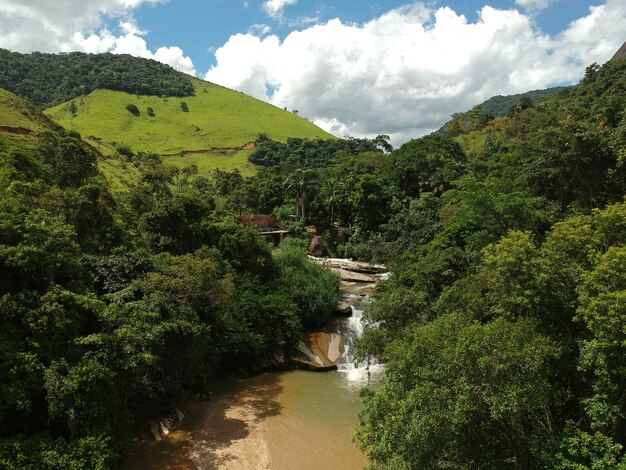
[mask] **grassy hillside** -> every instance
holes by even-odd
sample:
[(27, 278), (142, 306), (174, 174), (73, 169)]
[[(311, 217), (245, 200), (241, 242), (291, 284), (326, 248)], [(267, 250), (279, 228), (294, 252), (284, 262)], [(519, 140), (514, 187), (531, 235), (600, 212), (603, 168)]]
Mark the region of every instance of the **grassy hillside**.
[(38, 141), (33, 136), (42, 131), (55, 129), (57, 126), (45, 116), (41, 112), (38, 108), (26, 100), (18, 97), (4, 89), (0, 88), (0, 148), (11, 149), (32, 150)]
[(0, 127), (4, 128), (6, 127), (16, 129), (20, 128), (25, 129), (33, 133), (54, 127), (51, 121), (42, 114), (36, 106), (4, 89), (0, 88)]
[[(255, 140), (259, 134), (263, 133), (278, 141), (285, 141), (290, 137), (333, 138), (329, 134), (302, 118), (241, 93), (206, 82), (194, 78), (195, 96), (178, 98), (134, 95), (123, 92), (107, 90), (97, 90), (84, 97), (78, 98), (45, 111), (48, 116), (66, 128), (80, 132), (85, 137), (94, 136), (108, 143), (114, 142), (126, 145), (137, 151), (152, 151), (163, 155), (216, 148), (237, 148)], [(134, 114), (126, 108), (133, 104), (137, 109)]]

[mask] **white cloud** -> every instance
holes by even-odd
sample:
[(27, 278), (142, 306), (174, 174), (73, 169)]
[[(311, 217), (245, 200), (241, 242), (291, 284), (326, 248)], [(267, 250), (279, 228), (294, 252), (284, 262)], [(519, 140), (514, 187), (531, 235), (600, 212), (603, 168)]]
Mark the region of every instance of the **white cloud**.
[(420, 4), (393, 10), (363, 25), (344, 24), (338, 19), (291, 33), (281, 42), (277, 36), (258, 37), (252, 34), (240, 34), (233, 36), (215, 52), (216, 64), (204, 75), (207, 80), (240, 90), (278, 106), (299, 109), (299, 113), (338, 135), (371, 136), (381, 133), (390, 134), (396, 143), (436, 130), (454, 112), (463, 111), (493, 95), (516, 93), (580, 79), (587, 64), (608, 60), (621, 44), (626, 22), (626, 3), (621, 0), (607, 0), (603, 5), (591, 7), (588, 15), (574, 22), (561, 34), (552, 37), (537, 30), (532, 18), (515, 10), (500, 10), (487, 6), (483, 7), (476, 22), (471, 22), (448, 7), (431, 10)]
[[(151, 58), (170, 65), (183, 72), (196, 74), (191, 59), (185, 56), (179, 47), (162, 47), (153, 52), (149, 50), (143, 37), (146, 33), (140, 29), (131, 16), (133, 10), (143, 3), (159, 3), (165, 0), (0, 0), (0, 47), (21, 52), (39, 51), (45, 52), (73, 51), (127, 53), (140, 57)], [(102, 29), (103, 17), (114, 18), (124, 18), (118, 23), (122, 35), (116, 36), (106, 29)]]
[(296, 4), (299, 0), (266, 0), (263, 4), (263, 8), (270, 17), (275, 18), (281, 18), (283, 11), (286, 6)]
[(523, 8), (528, 11), (533, 12), (538, 12), (546, 8), (556, 0), (515, 0), (515, 4)]
[(265, 36), (271, 32), (271, 28), (269, 25), (265, 24), (254, 24), (249, 27), (248, 32), (249, 34), (260, 37)]

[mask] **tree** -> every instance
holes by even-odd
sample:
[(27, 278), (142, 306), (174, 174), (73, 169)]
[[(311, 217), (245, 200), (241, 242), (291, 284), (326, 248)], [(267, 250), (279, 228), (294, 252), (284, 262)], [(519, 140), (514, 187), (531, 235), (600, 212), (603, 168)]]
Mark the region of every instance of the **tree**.
[(473, 469), (478, 468), (536, 468), (540, 465), (542, 449), (551, 438), (553, 396), (549, 362), (559, 354), (558, 346), (537, 332), (530, 321), (510, 322), (501, 318), (487, 325), (476, 324), (460, 315), (448, 314), (424, 326), (413, 328), (408, 336), (389, 345), (385, 379), (383, 388), (364, 394), (364, 410), (359, 414), (358, 441), (373, 463), (381, 468)]
[(317, 187), (317, 180), (315, 172), (310, 169), (301, 169), (299, 168), (292, 172), (285, 181), (286, 190), (294, 195), (296, 199), (297, 213), (306, 224), (306, 208), (307, 200), (312, 192)]

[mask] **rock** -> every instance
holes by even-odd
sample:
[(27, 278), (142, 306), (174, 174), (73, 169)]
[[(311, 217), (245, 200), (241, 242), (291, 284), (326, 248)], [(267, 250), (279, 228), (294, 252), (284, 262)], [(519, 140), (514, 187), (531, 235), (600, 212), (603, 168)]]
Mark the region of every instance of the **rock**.
[(176, 408), (175, 411), (177, 417), (179, 421), (182, 421), (185, 416), (183, 412), (180, 409)]
[(337, 362), (343, 350), (343, 335), (334, 333), (318, 332), (308, 333), (308, 335), (305, 342), (300, 342), (293, 357), (294, 362), (298, 368), (314, 371), (328, 371), (337, 369)]
[(352, 314), (352, 307), (349, 301), (347, 300), (343, 299), (341, 300), (340, 300), (336, 307), (335, 312), (337, 315), (346, 316), (351, 316)]
[(343, 269), (339, 269), (333, 268), (333, 271), (337, 272), (340, 276), (342, 281), (354, 282), (363, 283), (374, 283), (378, 280), (376, 277), (370, 274), (366, 274), (347, 270)]
[(165, 436), (168, 436), (172, 427), (171, 423), (168, 419), (164, 419), (160, 424), (160, 429), (161, 433)]
[(161, 435), (159, 429), (159, 428), (156, 422), (151, 422), (151, 432), (153, 435), (156, 441), (161, 441)]
[(349, 259), (329, 258), (321, 258), (311, 257), (312, 261), (329, 268), (342, 269), (349, 271), (367, 274), (380, 274), (385, 273), (389, 270), (386, 266), (367, 263), (365, 262), (354, 261)]
[(327, 246), (325, 241), (322, 236), (316, 235), (311, 240), (309, 247), (309, 254), (316, 257), (324, 256), (327, 252)]
[(347, 238), (347, 229), (341, 226), (331, 225), (329, 230), (330, 234), (331, 241), (336, 244), (341, 244), (345, 242)]

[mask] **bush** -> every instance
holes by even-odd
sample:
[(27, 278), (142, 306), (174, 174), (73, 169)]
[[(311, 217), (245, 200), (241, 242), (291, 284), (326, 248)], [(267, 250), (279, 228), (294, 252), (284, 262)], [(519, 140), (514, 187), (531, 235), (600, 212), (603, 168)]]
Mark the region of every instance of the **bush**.
[(126, 109), (132, 114), (136, 117), (138, 117), (140, 116), (140, 112), (136, 105), (132, 104), (128, 104), (127, 106), (126, 104)]
[(184, 112), (189, 112), (189, 110), (188, 106), (186, 102), (181, 102), (181, 110)]
[(326, 322), (336, 307), (339, 296), (340, 279), (336, 274), (310, 261), (307, 256), (307, 249), (305, 240), (287, 239), (280, 244), (280, 251), (275, 257), (275, 262), (279, 271), (278, 280), (279, 287), (278, 291), (284, 293), (297, 304), (302, 323), (305, 328), (319, 326)]
[(153, 108), (149, 107), (147, 109), (147, 113), (150, 117), (154, 117), (155, 115)]

